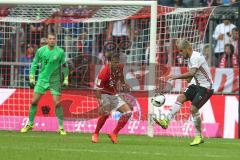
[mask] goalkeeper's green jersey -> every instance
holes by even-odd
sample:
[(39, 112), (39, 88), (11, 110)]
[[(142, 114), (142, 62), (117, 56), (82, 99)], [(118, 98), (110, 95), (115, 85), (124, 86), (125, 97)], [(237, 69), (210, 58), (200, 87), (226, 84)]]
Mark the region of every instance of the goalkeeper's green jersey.
[[(51, 50), (49, 50), (48, 45), (45, 45), (37, 50), (36, 54), (31, 65), (30, 74), (31, 75), (35, 75), (36, 70), (38, 67), (38, 63), (40, 62), (41, 64), (38, 79), (38, 81), (47, 82), (45, 83), (54, 82), (60, 82), (60, 81), (62, 78), (62, 68), (64, 64), (65, 66), (65, 55), (64, 51), (60, 47), (56, 46)], [(66, 75), (68, 74), (63, 72), (64, 76), (68, 76)]]

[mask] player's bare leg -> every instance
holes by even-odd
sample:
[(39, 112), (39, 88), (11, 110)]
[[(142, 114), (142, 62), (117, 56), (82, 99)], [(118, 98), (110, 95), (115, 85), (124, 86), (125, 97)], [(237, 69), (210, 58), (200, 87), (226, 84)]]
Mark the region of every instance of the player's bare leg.
[(37, 110), (37, 105), (41, 98), (42, 94), (34, 93), (33, 94), (31, 105), (29, 112), (29, 121), (27, 125), (23, 128), (22, 128), (20, 132), (23, 133), (25, 133), (33, 129), (34, 125), (34, 120)]
[(193, 141), (193, 142), (190, 143), (190, 146), (198, 145), (202, 143), (204, 143), (203, 136), (202, 138), (201, 131), (201, 119), (200, 114), (197, 107), (196, 107), (192, 105), (190, 109), (192, 117), (193, 117), (193, 120), (196, 132), (196, 135)]
[(123, 113), (123, 114), (118, 121), (116, 128), (113, 130), (112, 134), (109, 134), (109, 136), (111, 140), (115, 145), (118, 141), (117, 137), (119, 132), (127, 123), (132, 114), (132, 112), (129, 105), (127, 104), (125, 104), (120, 107), (118, 109), (119, 112)]
[(55, 109), (55, 113), (58, 120), (59, 126), (59, 131), (58, 131), (60, 135), (65, 135), (67, 134), (64, 129), (63, 124), (63, 114), (62, 107), (60, 102), (61, 96), (55, 95), (53, 97)]

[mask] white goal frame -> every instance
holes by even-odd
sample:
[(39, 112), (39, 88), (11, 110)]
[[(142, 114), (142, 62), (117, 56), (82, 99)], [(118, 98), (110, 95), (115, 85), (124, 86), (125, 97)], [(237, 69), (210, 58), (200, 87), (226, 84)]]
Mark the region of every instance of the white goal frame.
[[(33, 4), (39, 5), (43, 4), (52, 5), (85, 5), (94, 6), (98, 5), (113, 6), (121, 5), (122, 6), (148, 6), (151, 8), (150, 27), (150, 47), (149, 64), (155, 64), (156, 62), (156, 44), (157, 24), (157, 1), (108, 1), (110, 0), (105, 1), (91, 0), (92, 1), (80, 0), (60, 0), (56, 1), (42, 0), (38, 1), (34, 0), (8, 0), (6, 1), (0, 1), (0, 4), (18, 4), (22, 5), (27, 4)], [(150, 67), (149, 70), (148, 84), (152, 84), (148, 86), (149, 91), (148, 102), (148, 123), (147, 134), (148, 136), (153, 137), (154, 133), (153, 126), (152, 118), (153, 112), (153, 108), (151, 104), (151, 96), (153, 96), (150, 90), (154, 89), (155, 85), (155, 67)]]

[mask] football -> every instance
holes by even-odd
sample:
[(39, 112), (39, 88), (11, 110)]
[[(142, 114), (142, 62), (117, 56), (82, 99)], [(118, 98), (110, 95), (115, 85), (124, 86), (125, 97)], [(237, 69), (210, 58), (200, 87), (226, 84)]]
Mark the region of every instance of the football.
[(156, 107), (161, 107), (165, 102), (165, 96), (162, 94), (158, 94), (154, 96), (151, 100), (152, 105)]

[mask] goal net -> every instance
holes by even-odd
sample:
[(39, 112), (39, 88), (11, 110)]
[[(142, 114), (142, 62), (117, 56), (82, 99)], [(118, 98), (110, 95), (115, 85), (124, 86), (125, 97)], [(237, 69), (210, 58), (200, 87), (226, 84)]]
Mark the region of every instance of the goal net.
[[(29, 88), (29, 72), (30, 66), (37, 49), (44, 45), (48, 33), (54, 33), (57, 37), (57, 45), (63, 48), (65, 52), (70, 71), (69, 86), (63, 89), (61, 101), (64, 114), (64, 125), (66, 130), (72, 132), (94, 132), (98, 115), (98, 104), (95, 95), (95, 80), (103, 65), (107, 63), (106, 54), (110, 52), (118, 52), (121, 57), (121, 62), (125, 64), (124, 71), (126, 82), (132, 87), (132, 91), (123, 96), (133, 104), (133, 115), (127, 125), (120, 133), (129, 134), (170, 135), (187, 136), (192, 134), (189, 126), (191, 122), (189, 111), (189, 104), (183, 106), (167, 130), (163, 130), (151, 121), (152, 116), (159, 116), (168, 111), (175, 100), (177, 94), (182, 93), (187, 84), (183, 81), (176, 81), (171, 84), (172, 88), (166, 95), (166, 104), (161, 108), (154, 108), (149, 102), (158, 89), (165, 87), (166, 83), (159, 78), (172, 73), (183, 72), (178, 66), (186, 66), (186, 62), (179, 56), (175, 44), (176, 38), (185, 38), (191, 42), (195, 50), (200, 51), (203, 43), (205, 31), (212, 8), (174, 8), (161, 6), (157, 6), (157, 17), (152, 17), (150, 5), (129, 5), (119, 3), (115, 5), (103, 4), (72, 4), (60, 5), (38, 4), (0, 4), (0, 122), (0, 130), (20, 130), (28, 121), (28, 116), (33, 90)], [(51, 95), (48, 90), (39, 103), (36, 117), (34, 130), (55, 131), (58, 127)], [(101, 132), (108, 133), (113, 129), (122, 113), (114, 111)], [(156, 26), (152, 26), (154, 22), (154, 18), (158, 19)], [(156, 27), (158, 31), (151, 30)]]

